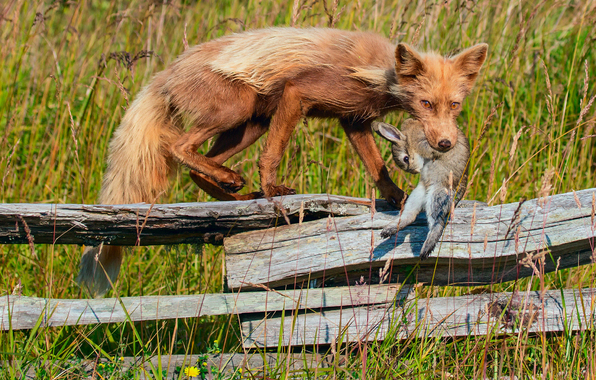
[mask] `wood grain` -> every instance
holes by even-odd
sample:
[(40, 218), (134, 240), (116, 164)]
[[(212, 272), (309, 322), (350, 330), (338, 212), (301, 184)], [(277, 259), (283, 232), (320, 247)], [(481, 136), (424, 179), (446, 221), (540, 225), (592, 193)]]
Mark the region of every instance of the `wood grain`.
[[(307, 194), (245, 201), (166, 204), (96, 205), (62, 204), (0, 204), (0, 244), (28, 244), (27, 227), (34, 242), (38, 244), (75, 244), (96, 245), (102, 242), (115, 245), (157, 245), (205, 242), (221, 244), (223, 237), (239, 232), (276, 226), (299, 220), (301, 209), (305, 220), (312, 220), (332, 214), (339, 216), (358, 215), (370, 212), (371, 199), (347, 197), (324, 194)], [(381, 210), (390, 208), (385, 201), (377, 200), (376, 207)]]
[(249, 317), (241, 325), (246, 348), (286, 346), (312, 346), (330, 344), (341, 340), (351, 342), (360, 341), (383, 340), (387, 338), (402, 340), (418, 337), (457, 337), (473, 335), (487, 335), (539, 333), (565, 331), (569, 333), (573, 331), (592, 329), (596, 296), (596, 289), (570, 289), (539, 292), (499, 293), (424, 299), (409, 298), (399, 306), (379, 305), (325, 311), (321, 313), (300, 313), (294, 317), (287, 312), (284, 319)]
[(318, 310), (322, 308), (383, 303), (392, 302), (397, 292), (408, 292), (393, 285), (385, 285), (362, 288), (299, 289), (284, 291), (269, 291), (217, 294), (206, 294), (182, 296), (159, 296), (72, 300), (68, 299), (49, 299), (18, 296), (0, 296), (0, 330), (9, 330), (29, 329), (39, 326), (45, 327), (71, 325), (78, 325), (185, 318), (190, 318), (209, 315), (260, 313), (307, 308)]
[(420, 261), (417, 257), (428, 232), (425, 216), (421, 214), (416, 222), (389, 239), (381, 239), (380, 230), (389, 223), (397, 223), (398, 212), (385, 211), (344, 218), (329, 217), (324, 220), (243, 233), (224, 239), (228, 285), (233, 289), (252, 289), (251, 284), (264, 284), (270, 287), (284, 286), (315, 278), (334, 279), (335, 284), (352, 284), (363, 275), (368, 279), (374, 280), (380, 269), (388, 265), (393, 280), (432, 283), (440, 285), (474, 285), (507, 281), (532, 275), (540, 271), (544, 272), (592, 263), (596, 227), (594, 213), (596, 188), (573, 193), (561, 194), (544, 199), (488, 207), (456, 208), (439, 244), (428, 260)]

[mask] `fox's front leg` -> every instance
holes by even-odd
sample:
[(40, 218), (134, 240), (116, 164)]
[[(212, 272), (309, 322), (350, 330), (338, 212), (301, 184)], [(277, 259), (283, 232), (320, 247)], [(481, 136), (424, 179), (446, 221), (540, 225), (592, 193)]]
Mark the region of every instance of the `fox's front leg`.
[(390, 223), (381, 231), (381, 237), (387, 238), (395, 234), (400, 230), (413, 223), (424, 206), (426, 201), (426, 190), (421, 181), (407, 199), (403, 208), (400, 213), (397, 223)]
[(261, 185), (265, 197), (280, 196), (290, 194), (295, 194), (294, 190), (283, 185), (276, 185), (276, 173), (282, 157), (291, 136), (298, 122), (303, 115), (303, 105), (299, 89), (293, 83), (289, 82), (285, 86), (283, 93), (271, 122), (266, 144), (259, 162)]
[(381, 194), (390, 204), (399, 209), (402, 205), (402, 202), (407, 195), (394, 184), (390, 177), (382, 157), (373, 137), (371, 127), (372, 121), (361, 122), (361, 121), (340, 120), (341, 124), (354, 148), (364, 164), (368, 172), (372, 177)]

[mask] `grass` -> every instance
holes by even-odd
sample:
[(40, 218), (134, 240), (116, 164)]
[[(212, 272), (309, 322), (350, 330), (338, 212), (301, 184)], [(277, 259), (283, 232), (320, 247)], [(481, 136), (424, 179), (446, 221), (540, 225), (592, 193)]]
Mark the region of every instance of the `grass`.
[[(269, 0), (181, 1), (37, 1), (9, 0), (0, 6), (0, 202), (94, 203), (105, 167), (108, 142), (126, 109), (141, 87), (185, 49), (185, 41), (194, 45), (232, 32), (275, 25), (324, 26), (378, 32), (392, 39), (448, 54), (481, 41), (490, 44), (489, 56), (473, 93), (467, 99), (458, 122), (475, 148), (471, 161), (471, 183), (467, 197), (493, 204), (593, 187), (596, 170), (594, 84), (596, 73), (596, 1), (581, 2), (545, 0), (538, 4), (526, 1), (431, 1), (363, 0), (347, 2), (302, 1), (296, 4)], [(341, 378), (475, 378), (492, 377), (595, 378), (596, 344), (591, 330), (575, 334), (437, 339), (374, 343), (354, 352), (347, 364), (324, 374)], [(92, 358), (201, 353), (212, 352), (215, 340), (224, 352), (239, 351), (238, 319), (234, 316), (163, 322), (41, 329), (0, 333), (0, 361), (16, 360), (45, 378), (78, 378), (82, 375), (54, 364)], [(370, 197), (373, 185), (336, 121), (311, 119), (297, 128), (281, 166), (284, 180), (301, 193), (328, 193)], [(174, 246), (131, 249), (127, 256), (117, 285), (121, 296), (215, 292), (222, 291), (223, 251), (213, 247)], [(0, 246), (0, 295), (10, 294), (71, 299), (83, 296), (74, 281), (82, 248), (67, 246), (36, 246), (32, 253), (28, 246)], [(491, 291), (510, 291), (516, 288), (544, 289), (594, 286), (594, 269), (592, 265), (525, 280), (486, 287)], [(180, 169), (162, 203), (209, 200), (189, 179), (186, 169)], [(257, 159), (262, 141), (234, 157), (231, 164), (248, 179), (248, 192), (258, 187)], [(410, 191), (418, 179), (399, 171), (391, 161), (388, 143), (378, 140), (397, 185)], [(469, 288), (429, 287), (420, 296), (451, 296), (467, 293)], [(22, 378), (18, 368), (0, 368), (0, 379)], [(273, 378), (297, 375), (280, 366), (271, 370)], [(103, 378), (126, 378), (123, 371), (112, 371)], [(398, 124), (404, 114), (394, 113), (385, 121)], [(156, 367), (150, 375), (160, 379), (161, 371)]]

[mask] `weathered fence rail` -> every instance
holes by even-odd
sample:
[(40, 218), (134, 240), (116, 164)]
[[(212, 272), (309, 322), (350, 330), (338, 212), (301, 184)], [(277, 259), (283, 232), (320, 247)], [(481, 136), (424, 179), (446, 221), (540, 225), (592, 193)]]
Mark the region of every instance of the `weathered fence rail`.
[(383, 305), (326, 311), (322, 313), (311, 313), (264, 319), (258, 316), (246, 318), (242, 324), (243, 334), (246, 338), (245, 347), (275, 347), (279, 345), (312, 347), (321, 344), (331, 344), (343, 335), (345, 341), (360, 341), (383, 340), (389, 337), (399, 340), (421, 337), (456, 337), (474, 335), (492, 335), (563, 331), (569, 332), (593, 329), (595, 323), (596, 289), (539, 291), (537, 292), (498, 293), (453, 297), (420, 299), (412, 298), (396, 306)]
[(367, 305), (392, 302), (398, 292), (403, 296), (408, 292), (393, 284), (369, 288), (360, 288), (348, 287), (324, 289), (300, 289), (281, 291), (268, 291), (216, 294), (205, 294), (182, 296), (156, 296), (74, 300), (70, 299), (50, 299), (9, 295), (0, 297), (0, 330), (9, 330), (30, 329), (38, 326), (42, 327), (127, 322), (184, 318), (191, 318), (209, 315), (242, 314), (272, 312), (286, 310), (337, 308), (347, 305)]
[[(341, 216), (358, 215), (370, 212), (371, 200), (367, 199), (320, 194), (316, 195), (293, 195), (282, 198), (241, 201), (169, 204), (159, 205), (141, 204), (119, 205), (35, 204), (0, 204), (0, 244), (27, 244), (32, 236), (36, 244), (78, 244), (95, 245), (102, 243), (127, 246), (195, 243), (204, 241), (221, 244), (222, 237), (243, 231), (273, 227), (278, 223), (292, 222), (301, 219), (310, 220), (330, 215)], [(389, 207), (385, 201), (377, 201), (377, 208), (385, 209)]]
[(395, 280), (431, 283), (438, 285), (479, 285), (513, 280), (536, 273), (536, 260), (544, 258), (544, 272), (591, 263), (595, 247), (596, 225), (595, 218), (596, 188), (572, 193), (556, 195), (547, 198), (494, 206), (459, 207), (455, 209), (450, 222), (446, 227), (441, 244), (435, 249), (428, 260), (420, 261), (417, 257), (427, 234), (426, 221), (423, 216), (392, 238), (382, 239), (379, 232), (389, 223), (397, 223), (398, 211), (387, 211), (350, 217), (321, 220), (238, 234), (224, 240), (228, 285), (233, 289), (251, 289), (260, 284), (275, 287), (313, 279), (336, 278), (335, 283), (345, 285), (358, 279), (360, 275), (378, 277), (379, 270), (385, 267)]
[[(489, 294), (447, 298), (415, 298), (409, 288), (378, 284), (384, 282), (424, 282), (436, 284), (471, 285), (501, 282), (593, 262), (596, 233), (596, 188), (522, 202), (489, 207), (478, 203), (466, 203), (455, 209), (440, 244), (428, 260), (421, 262), (417, 256), (427, 232), (425, 215), (391, 239), (380, 239), (380, 231), (387, 223), (397, 223), (398, 214), (381, 201), (326, 195), (300, 195), (244, 202), (220, 202), (165, 205), (119, 205), (113, 206), (0, 204), (0, 243), (91, 244), (141, 245), (209, 242), (223, 244), (226, 252), (227, 285), (234, 293), (88, 300), (62, 300), (9, 296), (0, 296), (0, 326), (1, 330), (66, 325), (197, 317), (202, 315), (241, 314), (246, 347), (272, 347), (281, 341), (288, 346), (330, 344), (342, 334), (348, 340), (381, 340), (391, 334), (399, 339), (421, 336), (452, 336), (485, 334), (496, 329), (500, 332), (541, 332), (582, 329), (593, 326), (595, 289)], [(325, 285), (324, 289), (307, 289), (312, 284)]]

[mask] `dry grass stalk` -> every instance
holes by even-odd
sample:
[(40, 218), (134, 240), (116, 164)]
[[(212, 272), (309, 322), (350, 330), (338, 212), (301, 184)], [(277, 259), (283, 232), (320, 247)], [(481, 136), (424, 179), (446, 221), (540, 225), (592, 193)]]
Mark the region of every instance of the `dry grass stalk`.
[(71, 112), (70, 103), (66, 101), (66, 104), (70, 120), (70, 126), (72, 141), (73, 139), (75, 149), (74, 150), (75, 158), (77, 166), (80, 176), (80, 181), (84, 183), (85, 180), (80, 162), (78, 141), (77, 140), (76, 136), (75, 123)]
[(490, 197), (490, 193), (493, 186), (494, 181), (495, 177), (495, 159), (491, 159), (491, 165), (490, 169), (489, 178), (487, 189), (487, 202), (489, 206), (491, 205), (492, 201)]
[(537, 4), (532, 11), (532, 13), (526, 18), (525, 23), (521, 26), (519, 31), (516, 37), (516, 40), (513, 49), (511, 50), (510, 57), (509, 65), (512, 63), (516, 56), (517, 51), (522, 38), (525, 38), (526, 34), (529, 29), (529, 25), (534, 18), (536, 14), (545, 2), (545, 0)]
[(515, 250), (516, 254), (519, 254), (520, 252), (519, 246), (520, 242), (520, 238), (521, 226), (517, 225), (519, 226), (516, 228), (515, 236), (514, 234)]
[(535, 262), (540, 260), (544, 258), (546, 254), (547, 250), (543, 250), (541, 251), (537, 250), (535, 255), (531, 252), (527, 252), (525, 256), (520, 262), (520, 264), (526, 267), (531, 268), (535, 276), (540, 277), (541, 273), (537, 266)]
[(422, 20), (419, 23), (416, 29), (412, 38), (412, 45), (416, 47), (419, 43), (420, 31), (422, 28), (425, 22), (426, 16), (426, 12), (424, 12), (422, 16)]
[(507, 192), (508, 181), (507, 179), (503, 179), (502, 185), (500, 189), (500, 200), (501, 204), (504, 204), (506, 200)]
[(188, 50), (189, 46), (189, 45), (187, 37), (187, 23), (185, 23), (183, 35), (183, 41), (184, 51)]
[(575, 137), (576, 135), (577, 129), (573, 129), (571, 133), (571, 135), (567, 144), (563, 151), (563, 157), (562, 155), (561, 165), (563, 165), (569, 154), (575, 141)]
[[(39, 260), (39, 257), (38, 257), (36, 252), (34, 243), (34, 239), (31, 233), (31, 231), (23, 217), (20, 214), (18, 217), (19, 220), (22, 224), (26, 234), (28, 243), (32, 257), (36, 259), (37, 260)], [(17, 230), (18, 228), (18, 223), (17, 225)]]
[(585, 75), (584, 79), (583, 94), (582, 98), (580, 100), (580, 107), (584, 104), (587, 98), (588, 83), (589, 79), (588, 61), (586, 59), (584, 62), (584, 69)]
[(294, 27), (297, 26), (298, 20), (302, 11), (311, 9), (313, 5), (318, 1), (316, 0), (315, 0), (309, 5), (307, 0), (295, 0), (293, 4), (291, 21), (290, 26)]
[(379, 275), (380, 279), (379, 284), (383, 284), (388, 278), (390, 274), (390, 269), (392, 265), (393, 261), (391, 260), (387, 260), (385, 265), (384, 266), (384, 267), (379, 270)]
[(125, 100), (126, 106), (123, 108), (128, 108), (129, 103), (130, 105), (129, 98), (129, 91), (118, 81), (113, 81), (107, 77), (93, 76), (92, 78), (106, 81), (107, 82), (118, 87), (118, 88), (122, 94)]
[(522, 197), (519, 201), (517, 208), (515, 210), (507, 230), (505, 235), (505, 239), (507, 239), (509, 235), (510, 232), (519, 225), (520, 220), (521, 216), (521, 210), (523, 205), (526, 201), (526, 198)]
[(472, 237), (474, 233), (474, 229), (477, 218), (476, 215), (477, 207), (477, 203), (474, 203), (473, 207), (473, 211), (471, 221), (471, 229), (470, 236)]
[(326, 15), (327, 13), (328, 19), (328, 27), (333, 28), (335, 27), (336, 23), (341, 16), (344, 12), (346, 7), (344, 5), (337, 13), (337, 11), (339, 4), (339, 0), (333, 0), (332, 5), (330, 10), (327, 5), (327, 0), (323, 0), (323, 5)]
[(579, 210), (580, 209), (581, 211), (582, 206), (580, 200), (575, 191), (576, 190), (572, 190), (574, 197), (574, 199)]
[(4, 171), (4, 174), (2, 179), (2, 183), (0, 189), (4, 190), (5, 183), (6, 179), (10, 173), (11, 171), (11, 167), (12, 159), (20, 142), (20, 139), (18, 139), (12, 149), (11, 152), (8, 157)]
[(595, 217), (596, 211), (596, 193), (593, 193), (592, 196), (592, 202), (591, 207), (592, 205), (591, 216), (591, 220), (592, 230), (596, 229)]
[(544, 174), (542, 178), (542, 182), (541, 187), (538, 193), (539, 198), (538, 203), (543, 206), (546, 204), (548, 196), (549, 196), (551, 191), (553, 187), (552, 182), (555, 172), (555, 168), (549, 168)]
[(513, 139), (513, 140), (509, 154), (509, 162), (510, 170), (512, 169), (511, 166), (513, 165), (514, 161), (515, 154), (517, 147), (519, 139), (526, 128), (525, 126), (522, 126), (516, 134)]
[(588, 113), (596, 98), (596, 95), (595, 95), (591, 97), (588, 103), (581, 111), (577, 121), (576, 125), (579, 126), (583, 120), (583, 119), (587, 113)]
[[(462, 195), (462, 199), (466, 199), (469, 193), (473, 187), (476, 178), (480, 171), (480, 167), (477, 167), (474, 171), (472, 175), (469, 177), (466, 190), (463, 196)], [(486, 154), (488, 151), (489, 147), (485, 147), (484, 151), (475, 159), (476, 164), (477, 163), (481, 162), (483, 158)], [(471, 156), (468, 163), (469, 167), (471, 167)]]
[(541, 59), (541, 63), (543, 67), (544, 71), (548, 94), (546, 101), (547, 102), (547, 106), (549, 113), (550, 114), (552, 123), (555, 124), (555, 115), (553, 103), (554, 99), (554, 97), (550, 80), (547, 67), (544, 61), (542, 60)]
[(501, 108), (504, 103), (505, 102), (500, 102), (492, 108), (489, 114), (486, 119), (485, 119), (480, 133), (478, 137), (475, 142), (475, 145), (470, 155), (472, 156), (480, 146), (480, 143), (485, 135), (492, 120), (496, 114), (498, 109)]
[[(473, 211), (471, 221), (470, 241), (472, 241), (472, 239), (474, 232), (475, 224), (477, 219), (476, 215), (477, 203), (474, 203), (473, 207)], [(469, 242), (467, 246), (468, 253), (471, 259), (472, 255), (471, 249), (471, 245)]]
[(462, 199), (466, 199), (470, 191), (473, 187), (474, 183), (474, 181), (480, 170), (480, 168), (476, 168), (476, 169), (468, 181), (468, 183), (466, 189), (463, 196), (462, 195)]
[(584, 134), (581, 139), (580, 137), (581, 144), (580, 146), (581, 152), (584, 152), (584, 148), (586, 147), (587, 141), (588, 140), (592, 138), (596, 137), (596, 134), (592, 133), (594, 129), (596, 123), (593, 119), (592, 121), (587, 122), (586, 128), (584, 130)]

